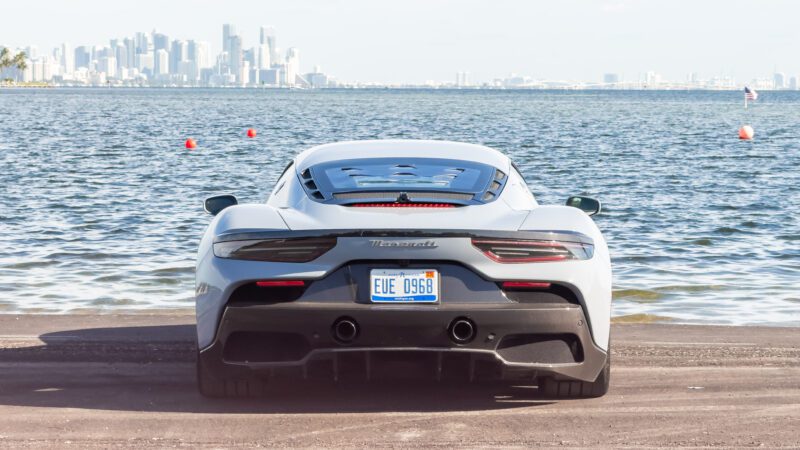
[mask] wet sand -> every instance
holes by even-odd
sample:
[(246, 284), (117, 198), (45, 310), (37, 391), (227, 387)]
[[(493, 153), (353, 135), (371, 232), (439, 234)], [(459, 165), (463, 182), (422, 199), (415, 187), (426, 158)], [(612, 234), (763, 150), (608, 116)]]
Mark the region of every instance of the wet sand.
[(426, 385), (327, 385), (279, 386), (267, 398), (247, 400), (208, 400), (197, 395), (194, 383), (194, 340), (192, 315), (131, 315), (0, 315), (0, 446), (29, 447), (222, 447), (257, 446), (488, 447), (602, 446), (611, 447), (715, 446), (734, 447), (800, 447), (800, 329), (790, 328), (693, 326), (657, 324), (616, 324), (612, 329), (613, 349), (612, 388), (606, 397), (588, 400), (553, 401), (540, 398), (533, 388), (503, 388)]

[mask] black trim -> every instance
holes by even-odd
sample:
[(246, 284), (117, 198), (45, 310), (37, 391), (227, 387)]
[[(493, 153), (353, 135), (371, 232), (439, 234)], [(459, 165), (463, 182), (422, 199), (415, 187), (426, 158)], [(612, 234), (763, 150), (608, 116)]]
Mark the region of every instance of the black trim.
[(579, 232), (565, 230), (509, 231), (444, 230), (408, 230), (386, 229), (362, 230), (354, 229), (332, 230), (328, 229), (312, 230), (255, 230), (238, 230), (221, 234), (215, 237), (213, 243), (244, 240), (267, 239), (283, 239), (313, 237), (381, 237), (404, 238), (489, 238), (535, 240), (551, 240), (580, 243), (594, 245), (593, 239)]
[[(345, 354), (378, 355), (385, 352), (410, 352), (448, 357), (462, 355), (470, 359), (485, 358), (509, 369), (526, 372), (528, 377), (548, 375), (563, 379), (594, 381), (606, 363), (607, 353), (593, 343), (588, 324), (581, 308), (556, 305), (527, 305), (511, 304), (499, 306), (473, 305), (442, 305), (431, 308), (391, 308), (368, 305), (334, 303), (317, 305), (285, 303), (272, 305), (230, 306), (225, 308), (214, 342), (198, 353), (203, 365), (214, 377), (231, 378), (275, 375), (276, 371), (290, 369), (294, 377), (304, 377), (316, 361), (336, 361)], [(282, 353), (268, 361), (234, 361), (226, 359), (224, 349), (233, 335), (243, 333), (292, 333), (298, 336), (297, 343), (307, 342), (309, 347), (295, 345), (289, 358)], [(507, 336), (528, 335), (532, 333), (547, 338), (569, 335), (576, 345), (573, 361), (554, 360), (548, 355), (550, 348), (545, 346), (522, 358), (505, 359), (502, 354), (504, 349), (499, 345)], [(340, 343), (323, 331), (344, 316), (355, 321), (361, 331), (356, 340), (346, 344)], [(447, 332), (447, 325), (460, 316), (475, 322), (478, 332), (475, 339), (465, 344), (454, 343)], [(473, 366), (469, 364), (463, 370), (472, 379)], [(337, 379), (337, 366), (334, 362), (332, 376)]]

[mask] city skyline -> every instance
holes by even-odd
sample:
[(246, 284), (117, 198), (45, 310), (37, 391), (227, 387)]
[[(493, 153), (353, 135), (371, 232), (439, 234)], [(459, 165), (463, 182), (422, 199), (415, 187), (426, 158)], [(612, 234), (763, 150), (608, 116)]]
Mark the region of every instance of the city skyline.
[(302, 71), (298, 47), (289, 47), (283, 50), (279, 47), (275, 27), (267, 25), (258, 26), (258, 41), (248, 46), (236, 24), (226, 23), (221, 25), (220, 53), (214, 55), (210, 42), (191, 39), (173, 39), (167, 34), (154, 29), (149, 32), (138, 31), (129, 36), (108, 39), (108, 44), (74, 46), (65, 42), (49, 51), (33, 46), (15, 49), (27, 53), (27, 67), (22, 71), (11, 68), (0, 71), (0, 78), (10, 78), (25, 82), (44, 82), (56, 85), (133, 86), (212, 86), (307, 88), (388, 86), (413, 87), (421, 86), (467, 88), (539, 88), (572, 89), (608, 88), (623, 89), (735, 89), (746, 84), (757, 89), (798, 89), (798, 76), (779, 72), (742, 83), (729, 76), (703, 77), (696, 72), (690, 72), (681, 80), (668, 80), (656, 71), (639, 72), (634, 78), (619, 72), (604, 72), (600, 80), (552, 80), (514, 73), (488, 80), (476, 80), (469, 71), (458, 71), (451, 80), (396, 84), (375, 82), (338, 81), (322, 72), (317, 65), (310, 71)]
[(4, 6), (4, 14), (20, 19), (6, 23), (0, 41), (12, 47), (35, 45), (41, 49), (58, 46), (62, 41), (92, 45), (105, 43), (105, 37), (131, 34), (139, 30), (160, 30), (175, 38), (210, 42), (212, 55), (222, 51), (217, 28), (223, 23), (237, 24), (246, 47), (258, 41), (258, 25), (271, 24), (281, 33), (281, 41), (303, 50), (303, 72), (318, 64), (343, 81), (394, 84), (422, 84), (430, 80), (455, 82), (456, 72), (469, 72), (473, 82), (486, 82), (515, 73), (547, 80), (599, 81), (605, 73), (620, 73), (628, 81), (653, 70), (667, 80), (684, 80), (689, 73), (698, 73), (702, 78), (725, 77), (743, 80), (770, 78), (775, 71), (791, 76), (800, 72), (800, 57), (795, 56), (800, 30), (794, 24), (800, 5), (790, 1), (714, 0), (699, 2), (655, 0), (644, 2), (630, 0), (538, 2), (421, 1), (390, 2), (344, 1), (277, 1), (255, 4), (235, 0), (223, 3), (201, 0), (116, 2), (43, 0), (34, 4), (16, 2)]
[(150, 32), (136, 32), (132, 35), (108, 40), (108, 45), (75, 45), (65, 42), (49, 51), (30, 46), (15, 50), (14, 55), (24, 51), (27, 62), (23, 68), (13, 66), (0, 71), (0, 77), (25, 82), (43, 82), (57, 85), (126, 86), (255, 86), (315, 88), (331, 87), (335, 83), (316, 67), (310, 73), (300, 73), (299, 49), (290, 47), (283, 51), (277, 46), (277, 34), (272, 26), (260, 26), (258, 43), (251, 47), (245, 47), (243, 39), (234, 24), (222, 24), (221, 52), (212, 56), (209, 42), (190, 39), (172, 39), (168, 34), (154, 30)]

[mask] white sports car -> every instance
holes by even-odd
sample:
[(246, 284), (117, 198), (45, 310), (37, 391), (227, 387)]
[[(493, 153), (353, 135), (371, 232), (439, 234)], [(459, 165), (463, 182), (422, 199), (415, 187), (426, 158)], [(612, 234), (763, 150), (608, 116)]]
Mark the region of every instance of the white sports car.
[(200, 243), (196, 268), (197, 362), (199, 391), (206, 396), (259, 395), (265, 382), (278, 377), (365, 380), (413, 376), (442, 380), (497, 381), (535, 385), (548, 397), (566, 398), (603, 396), (609, 387), (611, 272), (608, 249), (601, 232), (589, 216), (600, 211), (599, 201), (586, 197), (569, 197), (566, 206), (540, 206), (509, 157), (485, 146), (439, 141), (378, 140), (325, 144), (302, 152), (286, 167), (265, 204), (238, 204), (234, 196), (224, 195), (207, 198), (204, 208), (214, 216)]

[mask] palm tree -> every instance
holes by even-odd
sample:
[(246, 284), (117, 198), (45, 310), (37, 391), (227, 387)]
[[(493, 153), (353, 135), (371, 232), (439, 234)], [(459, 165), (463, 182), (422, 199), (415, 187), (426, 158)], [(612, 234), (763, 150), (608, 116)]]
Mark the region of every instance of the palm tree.
[(19, 71), (23, 72), (26, 70), (27, 66), (26, 59), (27, 55), (24, 52), (20, 52), (16, 55), (15, 55), (12, 61)]
[[(26, 61), (26, 56), (25, 52), (19, 52), (14, 56), (10, 58), (10, 52), (8, 48), (2, 47), (4, 48), (0, 48), (0, 73), (4, 69), (14, 67), (20, 72), (24, 72), (24, 70), (28, 67)], [(8, 78), (4, 81), (12, 81), (12, 78)]]
[(25, 52), (21, 52), (17, 53), (14, 57), (10, 57), (10, 53), (9, 49), (4, 47), (5, 48), (0, 49), (0, 70), (11, 67), (16, 67), (18, 70), (23, 71), (27, 68), (26, 58), (27, 56)]
[(0, 70), (10, 66), (11, 64), (11, 60), (9, 57), (9, 52), (8, 48), (3, 47), (0, 51)]

